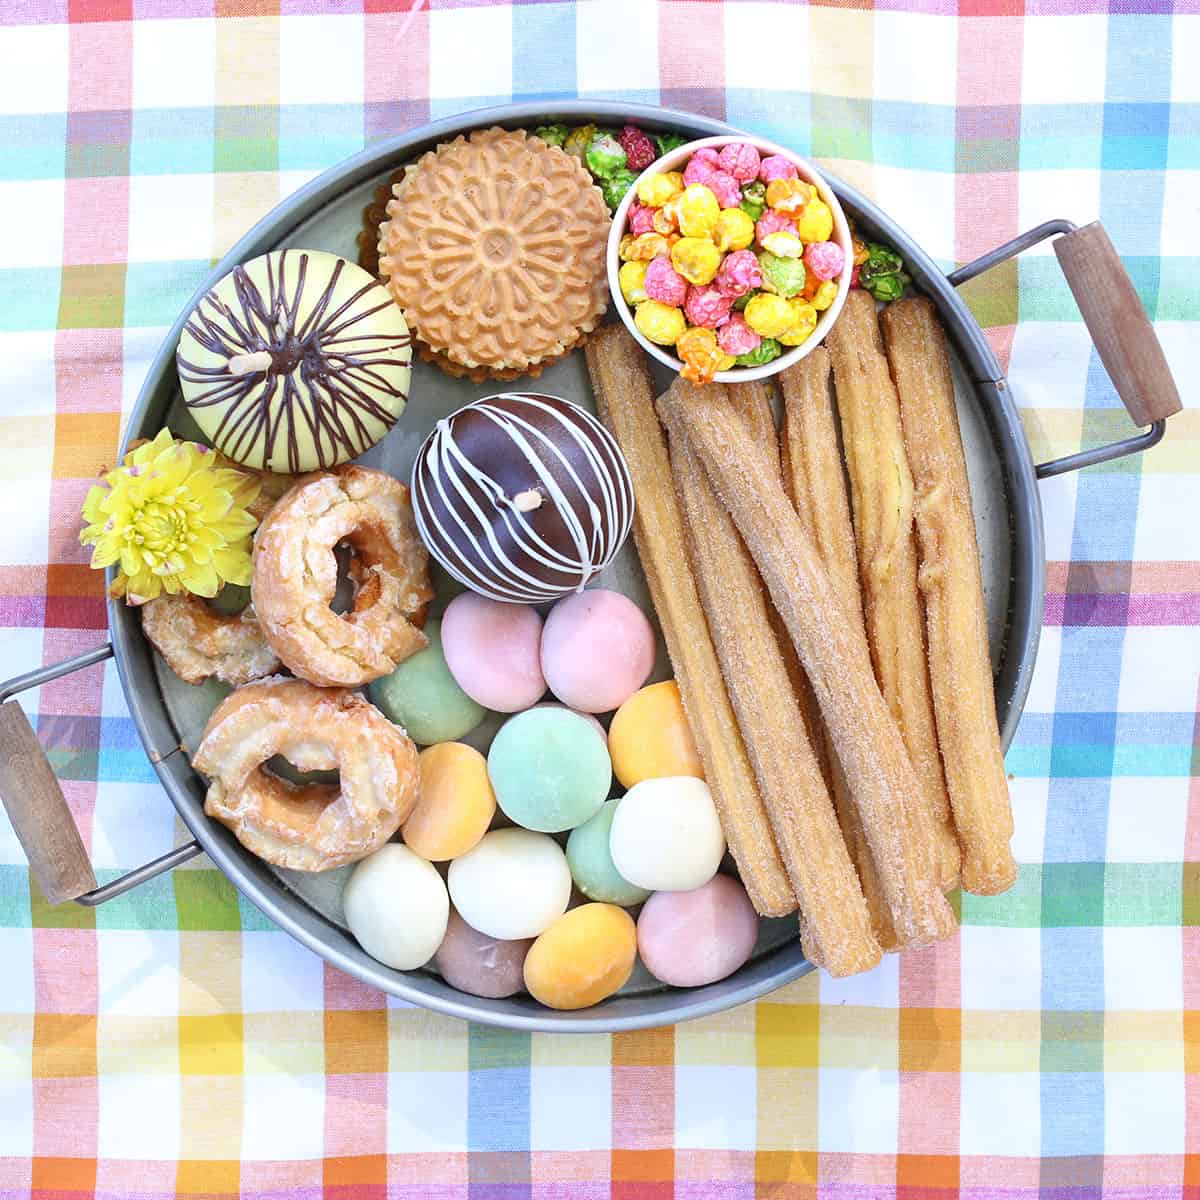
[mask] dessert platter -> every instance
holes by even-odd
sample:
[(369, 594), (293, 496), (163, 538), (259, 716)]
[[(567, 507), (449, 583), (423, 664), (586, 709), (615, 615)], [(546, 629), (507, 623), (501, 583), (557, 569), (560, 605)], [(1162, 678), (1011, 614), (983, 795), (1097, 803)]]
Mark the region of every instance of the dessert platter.
[[(187, 305), (151, 367), (117, 461), (83, 503), (81, 539), (108, 573), (112, 653), (147, 752), (195, 842), (98, 889), (60, 791), (19, 708), (0, 706), (0, 792), (47, 897), (95, 905), (203, 850), (276, 923), (334, 964), (399, 997), (453, 1015), (516, 1028), (601, 1031), (663, 1024), (734, 1006), (816, 967), (842, 977), (955, 933), (954, 889), (994, 896), (1016, 880), (1004, 752), (1020, 714), (1036, 652), (1044, 563), (1036, 477), (1144, 449), (1179, 402), (1145, 312), (1102, 229), (1054, 222), (947, 277), (871, 203), (785, 148), (690, 114), (634, 105), (584, 103), (490, 109), (422, 128), (367, 150), (296, 193), (237, 244)], [(953, 284), (1050, 235), (1102, 357), (1143, 435), (1035, 469), (1001, 369)], [(5, 684), (0, 699), (107, 656), (109, 648)]]

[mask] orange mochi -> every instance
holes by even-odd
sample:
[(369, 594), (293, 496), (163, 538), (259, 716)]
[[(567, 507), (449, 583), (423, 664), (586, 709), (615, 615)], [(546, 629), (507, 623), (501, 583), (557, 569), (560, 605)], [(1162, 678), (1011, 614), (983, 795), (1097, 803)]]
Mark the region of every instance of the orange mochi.
[(476, 845), (487, 831), (495, 813), (496, 799), (488, 776), (486, 760), (477, 750), (463, 743), (443, 742), (426, 748), (419, 754), (420, 792), (417, 803), (401, 830), (403, 841), (413, 852), (432, 862), (452, 860), (464, 854)]
[(627, 788), (647, 779), (689, 775), (703, 780), (704, 771), (683, 706), (678, 686), (673, 679), (641, 688), (622, 704), (612, 720), (609, 732), (609, 749), (614, 771), (621, 784)]
[(532, 996), (547, 1007), (562, 1010), (576, 1010), (598, 1003), (621, 988), (632, 974), (637, 951), (636, 925), (623, 908), (603, 903), (588, 903), (564, 913), (536, 939), (525, 960), (523, 981)]

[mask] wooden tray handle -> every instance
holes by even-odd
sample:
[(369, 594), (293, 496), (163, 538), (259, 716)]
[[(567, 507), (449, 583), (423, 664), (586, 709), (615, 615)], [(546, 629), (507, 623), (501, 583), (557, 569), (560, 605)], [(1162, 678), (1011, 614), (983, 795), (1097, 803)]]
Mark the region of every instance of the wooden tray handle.
[(71, 900), (96, 888), (96, 881), (87, 852), (52, 767), (26, 715), (14, 699), (0, 705), (0, 796), (40, 888), (51, 905)]
[(1053, 243), (1058, 260), (1106, 370), (1135, 424), (1144, 427), (1180, 411), (1183, 405), (1162, 348), (1133, 283), (1103, 226), (1097, 221), (1057, 237)]

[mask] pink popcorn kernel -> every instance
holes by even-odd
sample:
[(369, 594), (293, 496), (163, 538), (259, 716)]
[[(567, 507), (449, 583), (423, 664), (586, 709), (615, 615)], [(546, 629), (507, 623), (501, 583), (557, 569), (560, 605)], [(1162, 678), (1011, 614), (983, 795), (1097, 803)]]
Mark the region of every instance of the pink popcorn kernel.
[(763, 282), (761, 268), (756, 255), (748, 249), (742, 249), (726, 255), (719, 268), (715, 282), (721, 292), (732, 299), (737, 298), (756, 288), (761, 288)]
[(765, 184), (775, 179), (788, 178), (798, 178), (799, 173), (795, 163), (781, 155), (773, 155), (762, 159), (759, 171), (759, 177)]
[(761, 342), (761, 337), (750, 328), (741, 313), (734, 313), (728, 321), (722, 325), (717, 334), (718, 345), (722, 352), (735, 357), (756, 350)]
[(686, 281), (674, 268), (669, 258), (661, 254), (649, 263), (643, 284), (644, 289), (648, 298), (675, 307), (683, 306), (689, 287)]
[(690, 159), (683, 173), (685, 186), (689, 186), (695, 183), (707, 184), (712, 175), (717, 171), (716, 165), (711, 160), (699, 158), (699, 153)]
[(648, 135), (633, 125), (626, 125), (618, 136), (617, 140), (626, 153), (628, 168), (633, 171), (641, 171), (657, 158), (657, 150)]
[(741, 201), (741, 191), (736, 179), (730, 174), (722, 170), (718, 170), (711, 173), (704, 182), (716, 196), (719, 204), (722, 209), (739, 207)]
[(822, 281), (834, 279), (842, 270), (845, 260), (844, 251), (835, 243), (826, 241), (808, 244), (804, 252), (804, 262), (807, 269), (814, 277)]
[(733, 297), (722, 293), (717, 286), (710, 284), (701, 286), (689, 286), (684, 307), (685, 315), (691, 325), (713, 329), (717, 328), (729, 320)]
[(646, 233), (655, 232), (653, 224), (654, 209), (640, 203), (635, 200), (630, 206), (627, 214), (629, 231), (636, 236)]
[(736, 180), (742, 183), (754, 180), (757, 176), (760, 168), (761, 160), (758, 150), (749, 143), (740, 142), (727, 144), (720, 150), (719, 161), (721, 169), (731, 175)]
[(772, 233), (783, 232), (798, 236), (797, 226), (793, 220), (784, 214), (769, 208), (756, 223), (755, 231), (756, 239), (760, 245), (764, 243), (764, 239)]
[(715, 147), (709, 146), (704, 146), (695, 151), (691, 157), (691, 161), (699, 161), (711, 163), (715, 170), (719, 164), (719, 152)]

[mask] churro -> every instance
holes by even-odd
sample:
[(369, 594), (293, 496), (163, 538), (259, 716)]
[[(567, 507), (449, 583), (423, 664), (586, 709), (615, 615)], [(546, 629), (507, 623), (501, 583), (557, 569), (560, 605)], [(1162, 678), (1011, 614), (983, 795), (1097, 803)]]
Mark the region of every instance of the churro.
[[(816, 548), (831, 585), (848, 612), (847, 629), (864, 654), (868, 653), (853, 531), (830, 391), (831, 361), (826, 347), (820, 346), (779, 376), (784, 405), (781, 445), (785, 489)], [(885, 950), (896, 949), (896, 938), (873, 859), (848, 783), (834, 752), (829, 728), (821, 723), (831, 774), (831, 787), (835, 809), (853, 862), (856, 866), (877, 939)]]
[(940, 760), (929, 679), (913, 525), (912, 480), (904, 449), (896, 391), (889, 374), (871, 294), (853, 289), (826, 342), (831, 355), (849, 479), (867, 634), (878, 683), (902, 736), (919, 783), (917, 818), (932, 841), (938, 878), (945, 890), (955, 885), (959, 868), (959, 851), (950, 820), (949, 801)]
[[(764, 450), (764, 470), (773, 473), (780, 470), (778, 437), (769, 388), (763, 380), (726, 385), (726, 394), (731, 408), (739, 414), (748, 425), (754, 442)], [(768, 606), (771, 623), (800, 706), (805, 730), (827, 788), (832, 787), (831, 768), (818, 707), (815, 698), (783, 622), (774, 608)]]
[(728, 409), (711, 389), (700, 389), (682, 403), (669, 391), (658, 406), (672, 436), (684, 436), (701, 461), (717, 495), (730, 512), (789, 631), (813, 687), (859, 810), (900, 944), (922, 945), (952, 933), (954, 916), (939, 888), (928, 838), (913, 835), (912, 812), (918, 786), (903, 743), (872, 674), (869, 660), (846, 627), (851, 617), (831, 587), (814, 546), (776, 478), (763, 475), (760, 456), (742, 419)]
[(609, 325), (597, 330), (584, 351), (599, 414), (622, 448), (633, 480), (637, 501), (634, 530), (635, 541), (693, 733), (731, 853), (757, 912), (780, 917), (795, 910), (796, 900), (773, 837), (742, 737), (737, 725), (686, 556), (683, 521), (673, 487), (665, 437), (655, 415), (653, 386), (643, 354), (623, 326)]
[(944, 335), (928, 299), (912, 298), (887, 307), (882, 319), (888, 358), (898, 394), (905, 447), (914, 482), (916, 523), (920, 553), (919, 583), (924, 599), (934, 711), (954, 819), (962, 849), (962, 885), (971, 892), (995, 895), (1013, 884), (1017, 870), (1010, 848), (1013, 819), (997, 725), (979, 557), (965, 462)]
[[(799, 903), (801, 938), (807, 957), (838, 977), (874, 967), (882, 953), (871, 931), (870, 917), (799, 708), (796, 693), (777, 641), (760, 578), (731, 518), (713, 492), (704, 470), (681, 431), (674, 429), (670, 439), (670, 463), (685, 518), (689, 554), (708, 625), (778, 847)], [(765, 411), (768, 425), (764, 428), (759, 396), (721, 397), (727, 405), (750, 410), (742, 416), (750, 432), (758, 421), (757, 437), (750, 433), (766, 474), (776, 435), (768, 406)], [(679, 377), (659, 405), (690, 404), (700, 389)]]

